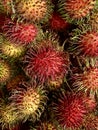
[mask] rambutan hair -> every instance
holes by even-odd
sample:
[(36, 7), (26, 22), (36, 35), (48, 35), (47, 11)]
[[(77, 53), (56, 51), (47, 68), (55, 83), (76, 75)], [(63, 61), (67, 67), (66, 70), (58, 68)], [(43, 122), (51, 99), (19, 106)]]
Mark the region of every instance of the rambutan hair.
[(64, 78), (68, 72), (69, 66), (69, 57), (68, 53), (63, 51), (62, 47), (59, 46), (59, 42), (57, 41), (58, 40), (52, 39), (48, 37), (49, 38), (45, 38), (36, 44), (39, 44), (35, 46), (34, 47), (29, 49), (26, 54), (24, 58), (23, 57), (23, 62), (27, 65), (24, 68), (25, 71), (28, 76), (33, 79), (37, 80), (41, 83), (48, 83), (52, 81), (54, 82), (58, 79), (61, 78), (61, 80), (64, 79)]
[(98, 55), (98, 34), (97, 30), (94, 30), (91, 26), (87, 26), (85, 23), (84, 25), (82, 25), (78, 28), (73, 30), (71, 34), (69, 42), (70, 42), (70, 46), (69, 49), (70, 53), (71, 53), (76, 56), (83, 56), (83, 57), (91, 59), (91, 58), (95, 59)]
[(62, 127), (62, 129), (69, 129), (73, 130), (78, 129), (81, 127), (83, 120), (83, 119), (87, 112), (87, 110), (85, 106), (85, 104), (84, 97), (82, 97), (82, 93), (67, 93), (62, 90), (58, 95), (57, 97), (56, 95), (56, 100), (53, 104), (53, 108), (52, 108), (54, 113), (54, 117)]
[(53, 11), (53, 5), (51, 1), (52, 0), (27, 0), (29, 1), (25, 0), (17, 0), (17, 2), (15, 4), (15, 8), (17, 15), (18, 18), (24, 20), (35, 22), (40, 23), (44, 23), (48, 22), (49, 18), (50, 18), (51, 14)]
[(94, 8), (96, 4), (96, 0), (84, 0), (86, 1), (82, 0), (81, 1), (79, 0), (59, 0), (58, 3), (58, 11), (64, 19), (71, 23), (79, 24), (77, 23), (79, 23), (78, 21), (82, 22), (81, 21), (81, 19), (83, 19), (90, 14), (90, 13)]
[(18, 110), (18, 112), (22, 121), (24, 122), (28, 119), (32, 120), (34, 123), (37, 119), (38, 121), (40, 117), (44, 110), (45, 106), (47, 102), (47, 92), (42, 85), (37, 85), (37, 83), (33, 82), (28, 83), (26, 82), (21, 82), (15, 90), (13, 91), (12, 92), (11, 97), (10, 95), (9, 100), (11, 100), (11, 102), (15, 105)]
[(94, 113), (90, 113), (86, 115), (83, 122), (83, 127), (87, 130), (98, 130), (98, 116), (93, 114)]
[(82, 90), (86, 92), (91, 92), (89, 93), (97, 94), (98, 92), (98, 69), (95, 65), (94, 67), (90, 67), (85, 69), (83, 73), (80, 73), (74, 74), (75, 79), (73, 85), (71, 86), (76, 87), (77, 87), (77, 89), (81, 91)]
[(7, 129), (5, 128), (10, 129), (11, 129), (15, 127), (16, 125), (17, 124), (18, 124), (20, 120), (19, 117), (16, 107), (12, 104), (8, 103), (10, 104), (6, 104), (2, 102), (0, 104), (0, 121), (2, 128), (3, 129)]
[(41, 35), (39, 34), (40, 32), (40, 28), (39, 30), (38, 26), (33, 23), (32, 24), (28, 23), (22, 23), (13, 21), (10, 19), (6, 19), (3, 26), (2, 27), (3, 32), (6, 38), (12, 42), (18, 44), (23, 45), (27, 45), (35, 40), (38, 35)]
[(12, 69), (9, 63), (5, 61), (0, 59), (0, 83), (4, 83), (8, 81), (12, 76)]

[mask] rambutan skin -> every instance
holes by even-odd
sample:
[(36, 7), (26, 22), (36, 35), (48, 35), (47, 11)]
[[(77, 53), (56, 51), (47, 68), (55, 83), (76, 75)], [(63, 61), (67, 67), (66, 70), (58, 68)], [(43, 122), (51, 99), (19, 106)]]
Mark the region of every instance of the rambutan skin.
[(12, 71), (10, 65), (6, 62), (5, 61), (0, 59), (0, 83), (3, 83), (7, 81), (11, 78)]
[(5, 39), (0, 45), (0, 50), (2, 54), (3, 57), (12, 58), (14, 59), (15, 57), (15, 59), (20, 57), (23, 56), (23, 55), (25, 51), (25, 47), (24, 46), (15, 44)]
[(8, 19), (4, 22), (4, 26), (3, 24), (2, 29), (4, 34), (7, 38), (8, 39), (14, 43), (14, 42), (18, 44), (24, 45), (28, 45), (30, 43), (34, 40), (36, 39), (34, 38), (36, 38), (38, 33), (38, 29), (36, 25), (35, 24), (23, 23), (19, 23), (15, 22), (10, 19)]
[(0, 12), (8, 14), (11, 14), (12, 12), (12, 8), (11, 5), (12, 7), (11, 3), (12, 4), (11, 0), (0, 0)]
[(53, 30), (57, 30), (58, 31), (66, 29), (69, 25), (68, 22), (67, 22), (61, 17), (59, 13), (54, 12), (52, 15), (51, 19), (49, 20), (50, 24), (50, 26)]
[(86, 115), (83, 122), (83, 125), (86, 130), (98, 130), (98, 116), (95, 115), (91, 113), (87, 115)]
[(96, 4), (96, 0), (84, 0), (86, 1), (82, 0), (81, 1), (79, 0), (61, 0), (63, 1), (59, 0), (58, 3), (58, 12), (61, 14), (62, 18), (63, 18), (68, 21), (68, 22), (78, 24), (79, 22), (77, 21), (82, 21), (80, 20), (86, 17), (86, 16), (90, 14), (90, 13), (94, 8)]
[(74, 84), (73, 82), (73, 87), (76, 87), (74, 86), (79, 87), (76, 89), (82, 90), (86, 90), (84, 91), (89, 92), (95, 94), (96, 93), (97, 95), (98, 91), (98, 68), (96, 67), (91, 67), (89, 68), (82, 73), (80, 74), (76, 74), (74, 75), (75, 79)]
[(79, 40), (80, 48), (84, 54), (82, 55), (93, 57), (98, 56), (98, 32), (90, 31), (92, 32), (88, 32), (80, 37), (80, 42)]
[(42, 23), (47, 22), (50, 17), (52, 12), (53, 12), (53, 5), (51, 1), (52, 0), (34, 0), (36, 1), (32, 0), (27, 0), (29, 1), (25, 0), (18, 0), (15, 5), (16, 13), (17, 11), (17, 16), (23, 19), (24, 20), (31, 21), (39, 23)]
[(15, 125), (19, 123), (20, 120), (19, 117), (17, 110), (14, 105), (13, 107), (13, 104), (9, 104), (5, 105), (6, 104), (2, 103), (0, 105), (0, 122), (2, 126), (2, 129), (8, 128), (6, 129), (13, 129), (11, 128), (15, 127)]
[(84, 97), (83, 99), (82, 94), (78, 93), (77, 94), (75, 93), (67, 93), (63, 92), (59, 94), (58, 100), (56, 97), (57, 102), (54, 103), (53, 106), (54, 115), (56, 119), (59, 123), (64, 129), (69, 129), (73, 130), (78, 129), (81, 127), (82, 123), (84, 117), (87, 112), (87, 110), (84, 103)]
[(72, 1), (68, 0), (65, 2), (65, 8), (64, 8), (68, 13), (70, 16), (70, 17), (77, 18), (85, 17), (85, 16), (91, 12), (89, 11), (93, 9), (96, 2), (95, 0), (84, 0), (86, 1), (82, 0), (81, 1), (79, 0), (70, 0)]
[(38, 83), (32, 83), (34, 82), (30, 83), (23, 82), (21, 83), (20, 83), (16, 89), (14, 90), (16, 91), (13, 91), (11, 96), (9, 98), (10, 101), (15, 105), (18, 110), (19, 116), (20, 114), (20, 119), (25, 122), (28, 118), (34, 122), (39, 119), (41, 115), (44, 110), (44, 108), (47, 102), (47, 92), (44, 88), (43, 90), (43, 86), (39, 85), (38, 87), (37, 84)]
[(26, 54), (23, 60), (24, 63), (26, 63), (25, 71), (30, 77), (35, 79), (36, 81), (36, 79), (41, 83), (45, 83), (49, 82), (48, 83), (52, 81), (56, 81), (59, 76), (62, 80), (66, 74), (67, 74), (69, 66), (69, 55), (65, 52), (62, 50), (58, 49), (59, 47), (56, 43), (54, 44), (55, 43), (51, 40), (45, 39), (46, 40), (42, 40), (39, 44), (40, 45), (33, 48), (30, 48)]
[(75, 55), (81, 56), (89, 58), (96, 58), (98, 55), (98, 32), (91, 27), (86, 25), (87, 24), (81, 25), (80, 28), (74, 29), (72, 33), (71, 32), (70, 43), (69, 51)]

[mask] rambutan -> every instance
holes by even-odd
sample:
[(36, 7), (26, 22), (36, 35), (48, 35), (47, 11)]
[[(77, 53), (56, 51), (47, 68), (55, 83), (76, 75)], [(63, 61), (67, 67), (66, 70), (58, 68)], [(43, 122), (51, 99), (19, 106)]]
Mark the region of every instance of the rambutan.
[(11, 75), (12, 71), (11, 73), (11, 67), (10, 66), (6, 61), (0, 60), (0, 83), (6, 82), (6, 81), (10, 79)]
[(85, 22), (89, 25), (93, 27), (92, 28), (95, 30), (98, 30), (98, 8), (95, 8), (91, 13), (88, 18)]
[(83, 122), (83, 127), (87, 130), (98, 130), (98, 116), (97, 116), (92, 113), (91, 113), (87, 115), (86, 115)]
[(0, 41), (1, 42), (0, 47), (1, 54), (3, 57), (12, 58), (17, 58), (21, 57), (24, 53), (25, 51), (25, 47), (21, 45), (18, 45), (9, 41), (6, 39), (2, 40), (4, 41)]
[(75, 55), (81, 56), (79, 55), (89, 58), (96, 58), (98, 55), (98, 32), (91, 28), (88, 29), (88, 26), (85, 25), (86, 27), (83, 26), (81, 30), (81, 27), (74, 30), (71, 35), (72, 35), (70, 39), (70, 44), (71, 42), (70, 48), (69, 50)]
[(5, 20), (4, 25), (2, 28), (4, 34), (7, 38), (8, 39), (13, 42), (18, 43), (16, 44), (27, 45), (36, 39), (37, 35), (39, 34), (39, 30), (37, 26), (35, 24), (23, 23), (14, 22), (10, 19), (6, 19), (8, 20)]
[(87, 110), (85, 106), (84, 97), (82, 97), (82, 93), (66, 93), (62, 91), (60, 94), (57, 94), (60, 96), (56, 97), (56, 100), (54, 104), (53, 102), (53, 108), (52, 108), (54, 112), (54, 116), (59, 123), (62, 127), (62, 129), (69, 129), (73, 130), (78, 129), (81, 127), (83, 120), (84, 117), (87, 112)]
[(51, 0), (27, 0), (29, 1), (25, 0), (18, 0), (15, 5), (16, 11), (16, 12), (20, 18), (21, 16), (22, 18), (23, 19), (35, 22), (42, 23), (47, 22), (51, 15), (53, 8), (53, 6)]
[(50, 22), (50, 26), (53, 30), (57, 30), (58, 31), (66, 29), (69, 25), (68, 22), (67, 22), (61, 17), (59, 13), (55, 13), (55, 11), (52, 15), (52, 16), (49, 22)]
[(47, 37), (49, 38), (45, 38), (38, 43), (38, 45), (35, 45), (35, 47), (29, 49), (26, 54), (24, 58), (23, 57), (23, 62), (27, 64), (26, 65), (24, 68), (25, 71), (27, 75), (28, 75), (32, 78), (36, 80), (36, 79), (41, 83), (48, 83), (53, 81), (54, 82), (59, 78), (64, 79), (64, 78), (66, 75), (68, 71), (69, 65), (69, 58), (68, 53), (64, 52), (61, 46), (61, 49), (58, 42), (54, 37), (54, 39)]
[(78, 90), (85, 90), (87, 92), (94, 93), (92, 94), (98, 93), (98, 68), (96, 67), (89, 67), (91, 68), (87, 68), (86, 71), (85, 69), (83, 73), (77, 74), (79, 73), (75, 74), (74, 73), (75, 80), (73, 84), (73, 87), (77, 87)]
[(0, 122), (2, 126), (2, 129), (6, 128), (9, 129), (13, 128), (18, 122), (19, 120), (19, 116), (16, 109), (13, 105), (14, 104), (10, 104), (6, 105), (1, 103), (0, 106)]
[(11, 100), (14, 105), (15, 105), (18, 110), (18, 112), (20, 116), (21, 120), (25, 122), (28, 118), (34, 122), (35, 121), (39, 119), (41, 115), (44, 110), (45, 104), (46, 106), (47, 98), (47, 91), (44, 89), (43, 88), (41, 85), (37, 86), (37, 84), (32, 82), (33, 83), (30, 83), (22, 82), (16, 90), (12, 92), (12, 94), (9, 99)]
[(84, 96), (85, 100), (84, 98), (87, 110), (91, 112), (91, 111), (95, 110), (95, 109), (97, 106), (97, 102), (94, 96), (94, 95), (85, 96), (84, 94), (85, 98)]
[(84, 0), (86, 1), (82, 0), (81, 1), (79, 0), (61, 0), (63, 1), (59, 0), (58, 3), (58, 10), (62, 16), (64, 18), (70, 22), (75, 21), (80, 20), (90, 14), (90, 11), (93, 10), (96, 3), (96, 0)]
[(12, 12), (12, 1), (10, 0), (0, 0), (0, 12), (8, 14), (11, 14)]

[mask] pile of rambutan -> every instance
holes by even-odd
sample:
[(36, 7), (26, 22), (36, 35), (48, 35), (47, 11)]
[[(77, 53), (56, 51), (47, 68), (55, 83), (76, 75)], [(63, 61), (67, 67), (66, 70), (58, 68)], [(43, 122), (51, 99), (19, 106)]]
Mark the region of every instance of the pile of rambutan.
[(98, 0), (0, 0), (0, 130), (98, 130)]

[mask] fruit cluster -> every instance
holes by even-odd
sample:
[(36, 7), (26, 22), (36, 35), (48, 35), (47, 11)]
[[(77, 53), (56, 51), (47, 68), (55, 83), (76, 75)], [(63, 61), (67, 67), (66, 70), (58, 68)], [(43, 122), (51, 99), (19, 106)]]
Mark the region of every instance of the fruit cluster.
[(5, 130), (98, 130), (98, 1), (96, 0), (0, 0), (0, 68), (0, 129)]

